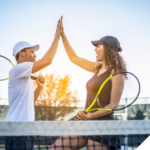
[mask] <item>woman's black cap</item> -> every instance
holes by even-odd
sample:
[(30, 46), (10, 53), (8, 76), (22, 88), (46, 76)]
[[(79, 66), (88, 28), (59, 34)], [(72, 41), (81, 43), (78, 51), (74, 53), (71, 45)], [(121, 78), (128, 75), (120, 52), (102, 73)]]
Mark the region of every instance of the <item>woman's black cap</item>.
[(115, 50), (119, 52), (119, 51), (123, 51), (122, 50), (120, 46), (120, 43), (117, 38), (116, 38), (112, 36), (106, 36), (97, 41), (91, 41), (93, 45), (97, 47), (98, 45), (102, 44), (106, 44), (110, 46), (115, 49)]

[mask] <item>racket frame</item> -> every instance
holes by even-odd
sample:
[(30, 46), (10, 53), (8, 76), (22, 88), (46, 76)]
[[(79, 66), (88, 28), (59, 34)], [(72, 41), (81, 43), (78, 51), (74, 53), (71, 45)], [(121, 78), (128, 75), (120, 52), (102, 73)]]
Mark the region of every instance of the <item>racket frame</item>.
[[(12, 64), (13, 67), (14, 65), (9, 59), (4, 56), (0, 55), (0, 57), (2, 57), (7, 60)], [(8, 80), (10, 78), (6, 78), (4, 79), (0, 79), (0, 81)]]
[[(140, 93), (141, 88), (139, 80), (133, 73), (124, 71), (120, 71), (122, 72), (118, 72), (112, 75), (105, 80), (100, 87), (92, 103), (85, 111), (85, 113), (87, 113), (93, 111), (101, 110), (112, 111), (117, 111), (122, 110), (128, 107), (134, 103), (137, 99)], [(126, 74), (124, 73), (130, 74), (135, 77), (139, 86), (139, 90), (136, 97), (135, 98), (133, 102), (129, 104), (124, 107), (117, 109), (111, 109), (101, 108), (97, 108), (91, 109), (97, 100), (98, 95), (99, 95), (103, 88), (106, 83), (113, 77), (118, 74)]]
[[(11, 66), (16, 66), (13, 64), (14, 63), (10, 61), (7, 57), (0, 55), (0, 57), (2, 57), (7, 60), (13, 65)], [(33, 76), (31, 76), (31, 79), (36, 80), (37, 80), (37, 77)], [(4, 79), (0, 79), (0, 81), (8, 80), (10, 78), (6, 78)]]

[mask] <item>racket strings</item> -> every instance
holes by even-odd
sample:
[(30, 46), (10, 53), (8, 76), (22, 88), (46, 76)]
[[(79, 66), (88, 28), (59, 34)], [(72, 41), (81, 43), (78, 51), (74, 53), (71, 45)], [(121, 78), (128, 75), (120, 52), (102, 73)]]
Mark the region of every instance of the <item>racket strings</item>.
[[(137, 79), (131, 74), (128, 73), (124, 74), (119, 74), (115, 76), (105, 84), (101, 92), (98, 97), (99, 103), (101, 108), (102, 106), (103, 108), (111, 103), (110, 107), (108, 108), (115, 109), (113, 108), (118, 109), (115, 107), (119, 105), (124, 106), (130, 104), (134, 101), (138, 94), (139, 90), (139, 85)], [(116, 90), (112, 90), (112, 88), (114, 89)]]
[(8, 60), (2, 57), (0, 57), (0, 68), (1, 72), (0, 75), (0, 79), (5, 79), (9, 77), (9, 72), (13, 66)]
[[(131, 74), (127, 73), (126, 79), (125, 77), (124, 80), (124, 85), (123, 89), (119, 103), (120, 106), (123, 102), (124, 106), (125, 106), (132, 103), (134, 101), (138, 95), (139, 89), (139, 85), (137, 79)], [(119, 91), (119, 88), (123, 88), (121, 86), (122, 86), (121, 84), (119, 85), (115, 85), (118, 86), (119, 86), (118, 89)], [(117, 90), (114, 96), (115, 96), (119, 93), (118, 92)], [(120, 78), (115, 78), (118, 79)]]
[(131, 75), (127, 75), (129, 76), (127, 81), (126, 79), (125, 82), (125, 86), (122, 96), (122, 98), (129, 98), (127, 99), (132, 98), (133, 98), (137, 95), (138, 89), (137, 90), (138, 84), (138, 83), (136, 79), (137, 78), (135, 78)]

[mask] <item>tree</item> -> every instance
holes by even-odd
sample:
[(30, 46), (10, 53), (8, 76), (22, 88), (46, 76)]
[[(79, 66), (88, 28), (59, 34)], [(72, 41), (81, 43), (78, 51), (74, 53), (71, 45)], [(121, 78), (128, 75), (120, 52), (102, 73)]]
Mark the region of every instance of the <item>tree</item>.
[[(73, 91), (70, 88), (71, 82), (72, 84), (70, 75), (66, 75), (63, 78), (58, 76), (57, 77), (55, 73), (51, 74), (46, 74), (45, 77), (46, 81), (43, 89), (41, 92), (37, 101), (35, 104), (36, 108), (36, 120), (53, 120), (59, 118), (60, 116), (62, 120), (66, 114), (73, 112), (76, 108), (77, 102), (77, 90)], [(34, 87), (36, 87), (36, 83), (34, 80), (33, 83)], [(70, 107), (73, 106), (75, 107)]]

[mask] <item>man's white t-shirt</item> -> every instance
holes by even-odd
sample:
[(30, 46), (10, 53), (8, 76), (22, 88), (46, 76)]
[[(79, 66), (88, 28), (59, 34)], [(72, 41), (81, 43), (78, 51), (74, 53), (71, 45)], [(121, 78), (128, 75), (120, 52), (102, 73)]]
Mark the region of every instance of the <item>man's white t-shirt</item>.
[(7, 115), (5, 121), (34, 121), (35, 119), (34, 100), (34, 93), (33, 86), (31, 80), (31, 76), (33, 64), (32, 62), (26, 62), (18, 64), (11, 69), (9, 73), (9, 77), (8, 92), (9, 110)]

